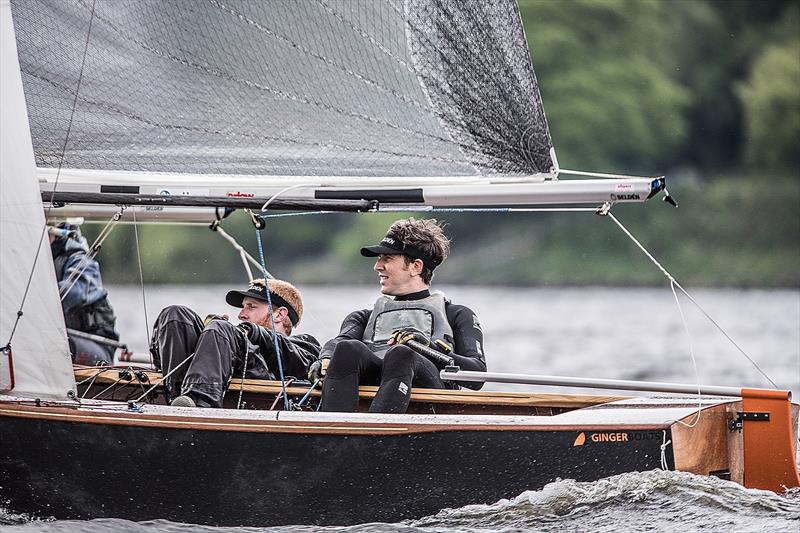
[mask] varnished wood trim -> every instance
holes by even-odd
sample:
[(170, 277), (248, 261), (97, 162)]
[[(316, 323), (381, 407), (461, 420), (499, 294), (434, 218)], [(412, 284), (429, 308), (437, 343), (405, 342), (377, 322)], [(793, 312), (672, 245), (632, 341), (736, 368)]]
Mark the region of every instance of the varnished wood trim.
[(671, 426), (672, 444), (676, 470), (684, 471), (702, 475), (708, 475), (713, 472), (721, 472), (730, 470), (728, 431), (728, 409), (727, 404), (720, 404), (712, 407), (703, 409), (700, 414), (700, 418), (696, 425), (690, 427), (684, 424), (692, 424), (696, 419), (696, 414), (685, 417), (681, 423), (677, 422)]
[(0, 417), (12, 417), (47, 421), (151, 427), (166, 429), (178, 429), (267, 433), (336, 434), (361, 435), (388, 435), (439, 432), (444, 431), (529, 431), (537, 432), (550, 431), (576, 432), (589, 431), (629, 431), (666, 429), (664, 425), (627, 425), (623, 424), (605, 425), (583, 425), (469, 424), (444, 423), (440, 424), (398, 423), (362, 421), (357, 422), (272, 420), (235, 419), (161, 415), (124, 411), (114, 412), (43, 406), (38, 407), (14, 403), (1, 403), (0, 408)]
[[(608, 396), (565, 394), (486, 391), (431, 389), (412, 389), (411, 402), (488, 405), (496, 405), (522, 407), (556, 407), (577, 409), (630, 398), (625, 396)], [(282, 393), (281, 383), (276, 381), (245, 379), (242, 386), (242, 379), (234, 379), (228, 390), (238, 392), (242, 388), (245, 393), (257, 393), (274, 395)], [(111, 384), (119, 378), (116, 370), (111, 370), (97, 376), (95, 384)], [(358, 397), (362, 400), (371, 400), (377, 392), (377, 386), (360, 386)], [(92, 368), (75, 370), (76, 381), (82, 381), (95, 375), (98, 371)], [(286, 388), (289, 395), (303, 395), (308, 391), (308, 387), (290, 386)], [(147, 372), (151, 384), (161, 379), (161, 373)], [(310, 395), (317, 397), (321, 394), (318, 387)], [(134, 380), (133, 385), (140, 387)]]

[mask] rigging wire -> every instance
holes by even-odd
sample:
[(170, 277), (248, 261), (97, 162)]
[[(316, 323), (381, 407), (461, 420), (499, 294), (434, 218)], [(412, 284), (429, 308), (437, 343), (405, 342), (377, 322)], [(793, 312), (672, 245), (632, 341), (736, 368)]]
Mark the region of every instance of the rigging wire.
[[(284, 401), (284, 409), (289, 411), (289, 405), (282, 360), (282, 354), (280, 349), (280, 345), (278, 341), (278, 334), (275, 328), (275, 322), (271, 297), (268, 280), (264, 252), (260, 232), (256, 229), (257, 242), (264, 275), (268, 307), (272, 329), (272, 335), (281, 382), (282, 394)], [(240, 402), (241, 400), (241, 390), (243, 390), (243, 376), (242, 381), (242, 389), (240, 389)]]
[[(643, 252), (669, 280), (674, 292), (674, 287), (682, 292), (702, 313), (754, 367), (776, 390), (778, 387), (775, 383), (759, 366), (729, 335), (681, 285), (675, 279), (645, 248), (612, 213), (607, 212), (607, 214), (620, 228)], [(675, 295), (677, 301), (677, 292)]]
[[(142, 261), (140, 251), (140, 244), (138, 232), (138, 224), (136, 224), (136, 215), (134, 209), (133, 214), (133, 223), (137, 256), (137, 261), (140, 285), (142, 294), (142, 300), (145, 322), (146, 335), (148, 346), (151, 346), (151, 341), (149, 323), (147, 311), (146, 294), (143, 277)], [(149, 352), (150, 365), (153, 365), (153, 357), (151, 352)]]
[(84, 255), (79, 263), (71, 272), (65, 283), (66, 288), (60, 290), (60, 299), (63, 301), (77, 282), (80, 277), (99, 252), (105, 239), (109, 236), (124, 212), (126, 207), (122, 206), (118, 212), (114, 214), (107, 224), (106, 224), (90, 247), (88, 253)]

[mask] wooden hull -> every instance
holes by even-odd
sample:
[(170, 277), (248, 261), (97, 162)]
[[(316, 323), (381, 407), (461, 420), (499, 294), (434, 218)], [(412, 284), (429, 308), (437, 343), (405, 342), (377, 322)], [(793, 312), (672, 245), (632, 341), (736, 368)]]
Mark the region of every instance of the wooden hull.
[(692, 412), (688, 402), (648, 404), (636, 399), (550, 416), (518, 416), (388, 415), (209, 410), (146, 406), (141, 412), (107, 404), (79, 407), (33, 405), (29, 402), (0, 402), (0, 496), (16, 512), (60, 518), (118, 517), (133, 520), (161, 518), (175, 521), (219, 525), (350, 524), (374, 521), (390, 522), (432, 514), (444, 508), (492, 502), (538, 488), (560, 477), (588, 481), (626, 472), (675, 467), (675, 450), (669, 443), (673, 438), (671, 419)]
[[(663, 468), (717, 476), (751, 486), (776, 490), (797, 485), (792, 443), (782, 463), (747, 469), (746, 441), (756, 436), (774, 447), (775, 438), (764, 439), (753, 432), (773, 425), (746, 421), (743, 430), (730, 427), (748, 399), (703, 398), (698, 422), (698, 398), (632, 398), (605, 396), (430, 390), (413, 390), (411, 414), (395, 415), (268, 410), (281, 388), (279, 383), (245, 380), (242, 393), (247, 409), (169, 408), (156, 388), (147, 405), (127, 404), (123, 401), (42, 402), (0, 396), (0, 497), (13, 511), (63, 519), (117, 517), (135, 521), (159, 518), (182, 522), (218, 525), (351, 524), (375, 521), (391, 522), (433, 514), (444, 508), (492, 502), (538, 488), (561, 477), (589, 481), (621, 473)], [(774, 406), (766, 405), (775, 420), (780, 410), (787, 412), (790, 428), (775, 428), (781, 438), (797, 434), (798, 406), (778, 399)], [(80, 388), (90, 396), (104, 390), (118, 378), (106, 371)], [(144, 389), (139, 383), (113, 387), (117, 401), (137, 397)], [(295, 403), (308, 391), (308, 387), (292, 386), (287, 390)], [(365, 406), (374, 395), (374, 388), (362, 387), (360, 394)], [(225, 404), (234, 407), (240, 394), (233, 385)], [(758, 485), (766, 468), (771, 486)]]

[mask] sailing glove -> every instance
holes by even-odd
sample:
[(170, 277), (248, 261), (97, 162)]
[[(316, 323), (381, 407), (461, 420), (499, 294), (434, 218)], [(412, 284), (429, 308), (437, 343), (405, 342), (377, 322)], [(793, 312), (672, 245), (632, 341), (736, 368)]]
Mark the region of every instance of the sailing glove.
[(330, 358), (321, 358), (312, 363), (309, 369), (308, 374), (308, 378), (312, 383), (322, 379), (326, 376)]
[(410, 340), (425, 346), (430, 346), (432, 342), (429, 336), (426, 335), (422, 332), (415, 328), (410, 327), (394, 331), (389, 339), (388, 344), (392, 345), (397, 344), (407, 344)]

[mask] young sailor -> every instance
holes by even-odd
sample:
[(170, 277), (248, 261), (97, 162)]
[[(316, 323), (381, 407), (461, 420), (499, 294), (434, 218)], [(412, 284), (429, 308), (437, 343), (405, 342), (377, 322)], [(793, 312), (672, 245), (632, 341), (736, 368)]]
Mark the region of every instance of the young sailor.
[[(354, 311), (343, 322), (339, 335), (325, 344), (320, 359), (312, 365), (309, 377), (315, 379), (324, 375), (322, 411), (357, 412), (359, 385), (380, 385), (369, 412), (402, 413), (407, 410), (412, 386), (426, 388), (459, 388), (456, 384), (442, 382), (438, 372), (451, 361), (465, 370), (486, 371), (483, 349), (483, 336), (478, 319), (469, 308), (451, 303), (439, 292), (431, 293), (430, 286), (434, 269), (445, 260), (449, 252), (449, 242), (437, 220), (415, 220), (411, 218), (394, 222), (379, 245), (361, 248), (361, 255), (377, 258), (374, 268), (379, 278), (381, 295), (372, 309)], [(482, 384), (464, 383), (469, 387), (480, 388)]]
[[(63, 222), (55, 226), (48, 226), (48, 232), (61, 301), (66, 327), (71, 330), (101, 337), (113, 341), (119, 341), (119, 335), (115, 329), (116, 317), (107, 297), (107, 292), (103, 286), (99, 264), (89, 253), (89, 247), (78, 226)], [(112, 364), (115, 346), (80, 336), (76, 333), (68, 333), (68, 340), (73, 362), (85, 365)]]
[[(238, 316), (241, 322), (237, 327), (228, 322), (228, 316), (209, 315), (204, 323), (195, 312), (184, 306), (170, 306), (161, 311), (154, 325), (154, 332), (150, 349), (156, 365), (161, 368), (164, 375), (176, 370), (165, 382), (168, 398), (174, 398), (170, 404), (177, 406), (221, 407), (229, 381), (234, 372), (240, 375), (244, 370), (246, 378), (279, 379), (278, 347), (284, 376), (305, 378), (310, 364), (319, 355), (320, 345), (314, 337), (304, 334), (289, 336), (302, 317), (303, 305), (300, 291), (287, 281), (258, 279), (252, 281), (246, 291), (232, 290), (226, 294), (226, 303), (242, 309)], [(270, 315), (270, 300), (273, 309)]]

